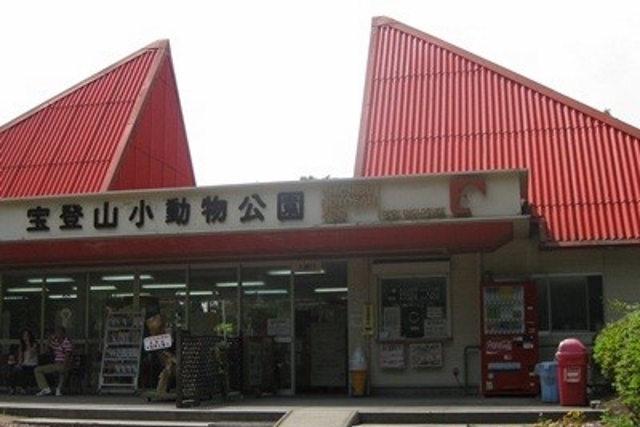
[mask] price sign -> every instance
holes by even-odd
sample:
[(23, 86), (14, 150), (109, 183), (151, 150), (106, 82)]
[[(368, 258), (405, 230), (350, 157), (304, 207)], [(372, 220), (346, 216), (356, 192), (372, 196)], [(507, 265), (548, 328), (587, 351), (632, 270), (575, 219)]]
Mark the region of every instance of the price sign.
[(172, 346), (172, 338), (171, 334), (161, 334), (147, 337), (143, 339), (144, 347), (145, 351), (151, 351), (169, 348)]

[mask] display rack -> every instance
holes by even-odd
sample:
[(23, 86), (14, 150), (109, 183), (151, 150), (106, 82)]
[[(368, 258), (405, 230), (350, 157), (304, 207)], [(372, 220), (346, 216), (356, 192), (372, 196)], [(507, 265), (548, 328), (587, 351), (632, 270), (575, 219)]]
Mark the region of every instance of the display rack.
[(106, 323), (99, 387), (100, 393), (133, 393), (137, 392), (144, 328), (144, 312), (117, 312), (108, 315)]

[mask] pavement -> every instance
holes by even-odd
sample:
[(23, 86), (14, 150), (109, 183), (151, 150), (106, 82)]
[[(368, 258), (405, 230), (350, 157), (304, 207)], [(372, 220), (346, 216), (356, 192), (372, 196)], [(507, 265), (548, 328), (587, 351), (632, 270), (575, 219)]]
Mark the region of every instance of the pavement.
[(531, 426), (541, 420), (557, 420), (570, 411), (581, 411), (588, 420), (598, 420), (603, 411), (599, 408), (562, 406), (557, 403), (546, 403), (535, 397), (489, 397), (461, 395), (417, 396), (372, 396), (356, 397), (344, 395), (316, 395), (241, 397), (228, 401), (217, 400), (205, 401), (190, 407), (177, 407), (175, 401), (165, 400), (149, 401), (142, 396), (130, 395), (37, 396), (11, 395), (0, 395), (0, 412), (22, 423), (33, 425), (62, 426), (144, 426), (167, 427), (339, 427), (427, 426), (444, 425), (451, 427), (475, 425), (492, 426)]

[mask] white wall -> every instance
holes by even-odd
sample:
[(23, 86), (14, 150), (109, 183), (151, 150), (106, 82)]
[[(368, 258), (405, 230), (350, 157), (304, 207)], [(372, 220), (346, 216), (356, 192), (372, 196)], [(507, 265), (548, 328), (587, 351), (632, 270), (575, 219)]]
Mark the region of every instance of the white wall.
[[(605, 273), (604, 286), (604, 295), (605, 301), (619, 300), (627, 302), (640, 302), (640, 247), (619, 247), (619, 248), (602, 249), (603, 269)], [(605, 307), (605, 321), (612, 321), (619, 317), (620, 313), (610, 309), (612, 308), (608, 303)]]
[(496, 277), (513, 276), (529, 277), (533, 275), (558, 274), (603, 274), (603, 290), (605, 302), (605, 322), (614, 320), (618, 315), (607, 302), (613, 300), (621, 300), (629, 302), (640, 302), (640, 246), (615, 246), (591, 248), (569, 248), (549, 250), (538, 250), (536, 241), (529, 241), (521, 240), (510, 243), (494, 253), (483, 255), (483, 269), (492, 271)]
[[(519, 279), (548, 274), (602, 274), (604, 297), (606, 301), (613, 299), (635, 302), (640, 301), (640, 246), (599, 248), (540, 250), (535, 240), (517, 240), (490, 254), (466, 254), (452, 256), (449, 267), (449, 295), (452, 338), (443, 340), (444, 366), (440, 368), (413, 370), (408, 366), (400, 370), (384, 370), (379, 368), (377, 361), (377, 323), (374, 328), (374, 336), (364, 338), (360, 327), (351, 324), (366, 302), (374, 303), (374, 314), (378, 315), (378, 300), (375, 268), (369, 265), (369, 261), (361, 259), (350, 262), (350, 297), (349, 306), (350, 313), (349, 344), (350, 352), (358, 345), (365, 345), (370, 358), (369, 375), (370, 385), (374, 388), (455, 388), (465, 382), (471, 389), (478, 387), (480, 376), (480, 354), (477, 348), (480, 343), (480, 283), (484, 274), (490, 272), (495, 278), (510, 279)], [(541, 348), (540, 360), (553, 360), (556, 345), (567, 336), (559, 334), (541, 334), (540, 339)], [(593, 333), (571, 335), (581, 339), (587, 346), (592, 344)], [(616, 319), (616, 314), (605, 303), (605, 321)], [(458, 380), (453, 374), (454, 367), (459, 370)], [(351, 286), (357, 281), (358, 286), (353, 290)]]
[[(470, 373), (465, 366), (465, 348), (479, 345), (479, 257), (475, 254), (454, 256), (450, 263), (434, 262), (385, 265), (382, 273), (379, 267), (369, 266), (369, 261), (351, 260), (349, 270), (349, 285), (368, 279), (368, 293), (359, 286), (350, 290), (349, 299), (350, 318), (349, 331), (349, 346), (351, 353), (359, 343), (366, 345), (369, 362), (369, 380), (372, 388), (454, 388), (462, 386), (467, 376), (478, 376), (479, 363), (477, 350), (473, 348), (467, 349), (470, 356)], [(443, 345), (444, 363), (442, 367), (425, 369), (413, 369), (409, 366), (408, 353), (405, 354), (407, 361), (405, 369), (381, 369), (378, 365), (377, 318), (374, 330), (374, 336), (364, 337), (360, 326), (357, 321), (363, 305), (367, 302), (373, 303), (375, 316), (379, 313), (378, 307), (377, 278), (386, 274), (423, 274), (433, 272), (442, 273), (444, 267), (449, 275), (449, 312), (452, 317), (451, 326), (452, 338), (440, 340)], [(454, 367), (459, 372), (458, 377), (453, 375)], [(359, 276), (356, 280), (351, 274)], [(409, 349), (405, 343), (405, 350)]]

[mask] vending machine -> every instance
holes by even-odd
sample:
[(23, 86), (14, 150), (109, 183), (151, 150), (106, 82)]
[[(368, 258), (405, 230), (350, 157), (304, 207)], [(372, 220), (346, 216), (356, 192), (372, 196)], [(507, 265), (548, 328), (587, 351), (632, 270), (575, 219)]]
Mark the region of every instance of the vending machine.
[(505, 395), (536, 395), (539, 389), (538, 379), (534, 371), (538, 360), (538, 342), (536, 296), (535, 282), (531, 281), (521, 282), (484, 282), (481, 286), (481, 389), (484, 396)]

